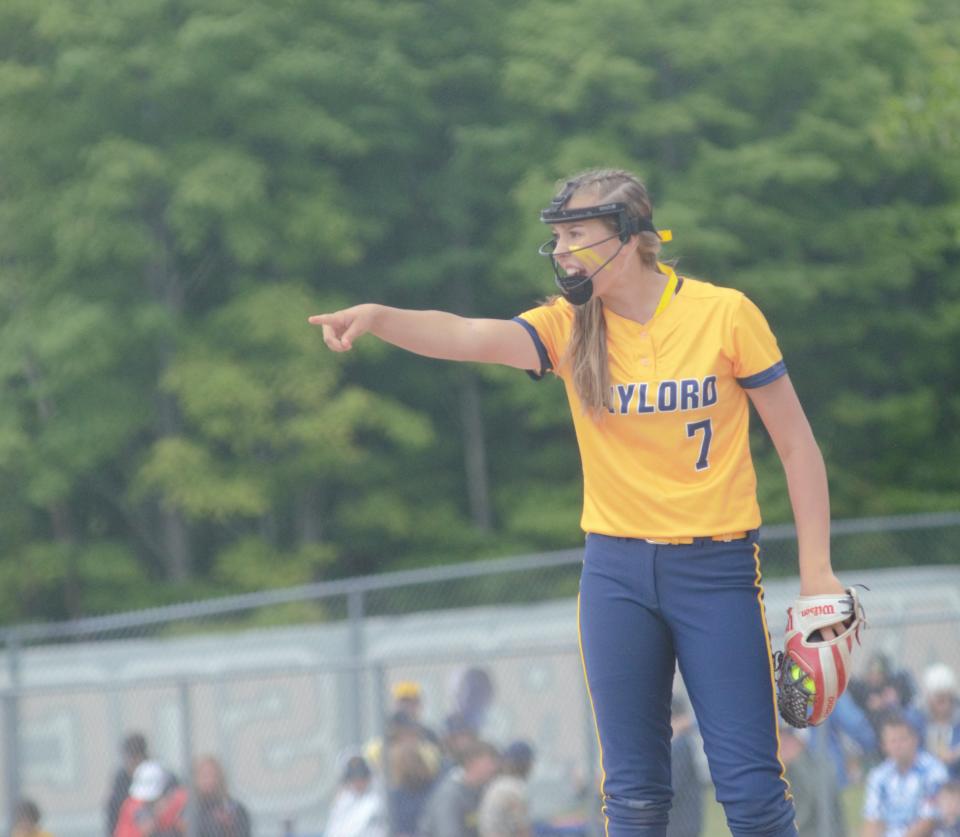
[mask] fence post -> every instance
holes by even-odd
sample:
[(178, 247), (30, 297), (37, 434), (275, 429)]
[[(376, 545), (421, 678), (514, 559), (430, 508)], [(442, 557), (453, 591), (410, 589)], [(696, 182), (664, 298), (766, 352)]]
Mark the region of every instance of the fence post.
[(6, 782), (5, 794), (7, 803), (6, 832), (10, 834), (13, 824), (13, 812), (21, 794), (21, 785), (20, 776), (21, 762), (19, 728), (19, 691), (21, 684), (21, 639), (16, 627), (5, 632), (9, 680), (9, 687), (3, 696), (4, 738), (6, 743), (4, 763)]
[(364, 595), (361, 589), (353, 589), (347, 595), (347, 606), (349, 626), (349, 647), (352, 664), (350, 672), (351, 693), (354, 699), (349, 703), (349, 729), (353, 743), (358, 746), (362, 745), (364, 738), (363, 708), (367, 697), (365, 693), (362, 672), (365, 659), (364, 624)]
[(186, 837), (197, 837), (197, 807), (195, 799), (193, 769), (193, 744), (192, 717), (190, 699), (190, 682), (182, 679), (178, 684), (181, 760), (183, 767), (183, 781), (188, 791), (188, 797), (186, 811)]
[[(389, 721), (387, 703), (385, 699), (387, 689), (385, 668), (382, 662), (374, 662), (371, 667), (371, 678), (374, 691), (374, 710), (376, 714), (376, 728), (379, 733), (380, 741), (380, 768), (383, 779), (381, 786), (381, 801), (384, 818), (388, 832), (392, 833), (392, 829), (390, 805), (390, 790), (393, 778), (390, 771), (388, 728)], [(376, 766), (371, 764), (370, 768), (376, 771)]]

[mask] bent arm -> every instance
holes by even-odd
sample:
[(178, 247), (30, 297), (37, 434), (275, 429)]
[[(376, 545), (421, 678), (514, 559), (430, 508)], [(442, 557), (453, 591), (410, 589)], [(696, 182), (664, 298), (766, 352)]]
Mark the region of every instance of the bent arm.
[(441, 311), (429, 310), (425, 311), (402, 309), (372, 304), (365, 304), (333, 313), (311, 316), (309, 322), (323, 327), (325, 343), (334, 351), (348, 351), (355, 339), (365, 333), (370, 333), (391, 344), (420, 355), (446, 360), (496, 363), (527, 370), (540, 369), (540, 359), (533, 341), (520, 324), (507, 320), (467, 318)]
[(830, 517), (828, 485), (824, 460), (789, 377), (785, 375), (768, 385), (747, 390), (773, 442), (784, 468), (797, 531), (802, 596), (842, 592), (844, 588), (833, 574), (830, 557)]

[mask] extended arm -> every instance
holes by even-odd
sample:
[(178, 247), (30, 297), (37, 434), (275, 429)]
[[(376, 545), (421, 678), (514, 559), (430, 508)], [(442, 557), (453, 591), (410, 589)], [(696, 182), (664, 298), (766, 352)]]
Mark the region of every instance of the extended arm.
[(830, 521), (829, 496), (825, 465), (809, 424), (789, 377), (785, 375), (768, 385), (747, 390), (773, 442), (784, 468), (797, 531), (802, 596), (843, 592), (844, 588), (832, 571), (830, 556)]
[(466, 318), (440, 311), (420, 311), (394, 308), (373, 304), (364, 304), (329, 314), (314, 315), (309, 318), (310, 324), (322, 326), (325, 343), (332, 351), (348, 351), (359, 336), (370, 333), (389, 343), (418, 354), (439, 359), (496, 363), (527, 370), (540, 369), (540, 360), (533, 341), (520, 324), (507, 320)]

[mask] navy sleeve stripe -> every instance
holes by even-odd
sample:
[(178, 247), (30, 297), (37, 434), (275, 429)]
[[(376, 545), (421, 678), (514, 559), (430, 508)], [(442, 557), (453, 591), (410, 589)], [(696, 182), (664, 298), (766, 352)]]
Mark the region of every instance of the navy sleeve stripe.
[(520, 317), (513, 317), (513, 321), (518, 323), (524, 327), (533, 341), (540, 360), (540, 368), (539, 373), (528, 369), (528, 374), (535, 380), (541, 380), (546, 373), (552, 369), (548, 353), (536, 329), (528, 322)]
[(753, 375), (737, 379), (742, 388), (755, 388), (764, 386), (774, 381), (787, 373), (785, 362), (781, 360), (769, 368)]

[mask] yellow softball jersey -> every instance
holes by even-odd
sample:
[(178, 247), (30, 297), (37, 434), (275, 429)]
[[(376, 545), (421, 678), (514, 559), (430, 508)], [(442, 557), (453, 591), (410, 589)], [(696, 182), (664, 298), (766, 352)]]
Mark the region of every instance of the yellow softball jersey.
[(584, 478), (584, 501), (581, 525), (584, 531), (623, 537), (664, 538), (719, 535), (752, 529), (760, 525), (755, 475), (748, 442), (749, 404), (744, 388), (764, 386), (787, 373), (777, 342), (760, 310), (740, 292), (685, 277), (671, 303), (644, 325), (605, 309), (611, 385), (610, 410), (598, 420), (584, 411), (573, 386), (565, 356), (574, 318), (574, 308), (562, 298), (523, 313), (515, 319), (529, 331), (540, 354), (542, 367), (538, 376), (553, 370), (565, 383), (579, 446)]

